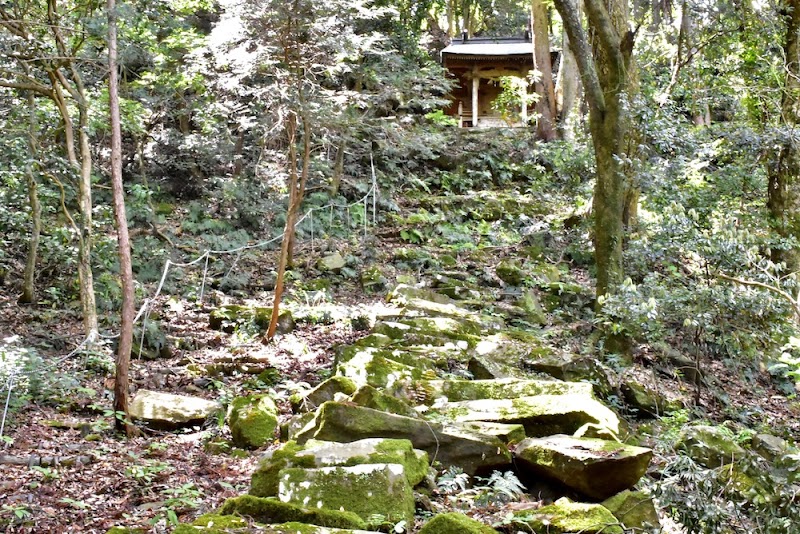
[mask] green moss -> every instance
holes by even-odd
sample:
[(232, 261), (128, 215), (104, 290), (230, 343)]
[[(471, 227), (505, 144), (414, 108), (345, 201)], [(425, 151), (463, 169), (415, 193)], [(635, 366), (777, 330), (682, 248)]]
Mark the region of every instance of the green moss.
[(602, 505), (606, 508), (628, 529), (633, 529), (637, 532), (641, 530), (646, 532), (661, 531), (660, 521), (652, 499), (647, 493), (640, 491), (634, 491), (626, 490), (602, 502)]
[(239, 447), (246, 448), (258, 448), (270, 442), (274, 437), (275, 431), (278, 425), (277, 408), (273, 400), (264, 394), (244, 397), (239, 397), (233, 400), (229, 414), (229, 422), (234, 444)]
[[(330, 467), (311, 470), (292, 468), (282, 470), (280, 476), (280, 497), (291, 502), (311, 506), (323, 510), (346, 510), (355, 513), (367, 522), (368, 527), (377, 527), (385, 521), (396, 523), (402, 520), (413, 522), (414, 502), (412, 490), (405, 477), (404, 469), (398, 464), (367, 464), (353, 467)], [(377, 522), (373, 519), (377, 515), (381, 516), (381, 520)]]
[(497, 531), (487, 525), (472, 519), (461, 513), (451, 512), (453, 513), (439, 514), (425, 524), (418, 534), (496, 534)]
[(261, 461), (259, 466), (252, 475), (250, 494), (259, 497), (273, 497), (278, 495), (279, 479), (278, 477), (280, 470), (291, 466), (308, 467), (315, 467), (313, 458), (298, 458), (297, 454), (305, 449), (295, 441), (289, 441), (282, 447), (263, 459)]
[(365, 385), (352, 395), (351, 401), (362, 406), (382, 411), (415, 418), (418, 414), (409, 404), (395, 397), (385, 394), (369, 385)]
[(119, 526), (115, 526), (108, 530), (106, 534), (143, 534), (147, 531), (145, 529), (124, 527)]
[(323, 403), (334, 399), (336, 393), (342, 393), (346, 395), (351, 395), (357, 390), (357, 385), (349, 378), (340, 375), (336, 375), (324, 381), (304, 395), (295, 394), (290, 397), (290, 403), (294, 412), (306, 411), (315, 409)]
[(599, 504), (574, 503), (563, 497), (551, 505), (540, 508), (534, 511), (526, 511), (514, 512), (514, 518), (511, 525), (526, 531), (543, 532), (550, 534), (559, 534), (579, 532), (583, 534), (624, 534), (623, 530), (614, 516), (609, 510)]
[(407, 440), (385, 439), (376, 446), (377, 452), (368, 456), (368, 460), (372, 463), (396, 463), (399, 458), (405, 470), (405, 474), (410, 486), (415, 486), (421, 482), (427, 474), (429, 469), (429, 461), (427, 453), (423, 451), (415, 451), (411, 442)]
[(359, 516), (353, 513), (327, 509), (306, 509), (289, 503), (281, 502), (273, 498), (261, 498), (250, 495), (245, 495), (226, 500), (220, 511), (222, 515), (237, 515), (251, 517), (255, 520), (262, 523), (276, 523), (297, 522), (334, 528), (357, 529), (363, 529), (367, 526)]

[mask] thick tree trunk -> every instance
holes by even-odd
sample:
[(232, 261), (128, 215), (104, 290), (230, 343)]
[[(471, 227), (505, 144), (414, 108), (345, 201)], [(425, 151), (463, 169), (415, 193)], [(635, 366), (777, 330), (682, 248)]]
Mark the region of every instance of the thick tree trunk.
[(589, 120), (596, 160), (597, 174), (593, 200), (595, 255), (597, 267), (597, 282), (596, 295), (600, 297), (614, 290), (623, 280), (622, 250), (624, 235), (624, 216), (626, 192), (630, 185), (621, 162), (626, 159), (624, 143), (629, 125), (627, 111), (627, 93), (631, 84), (631, 61), (633, 45), (633, 34), (627, 30), (627, 4), (623, 1), (610, 0), (606, 5), (600, 0), (585, 0), (587, 20), (593, 33), (591, 45), (581, 23), (580, 12), (569, 0), (555, 0), (555, 5), (562, 18), (582, 78), (589, 111)]
[(128, 437), (135, 435), (135, 429), (129, 421), (128, 399), (129, 391), (129, 372), (133, 333), (133, 322), (135, 313), (133, 280), (131, 255), (122, 177), (122, 155), (117, 60), (117, 46), (116, 5), (115, 0), (107, 0), (108, 20), (109, 104), (111, 131), (111, 175), (115, 221), (118, 237), (118, 250), (122, 291), (121, 328), (115, 365), (114, 412), (120, 415), (115, 420), (117, 429), (125, 431)]
[(556, 102), (551, 63), (548, 12), (546, 0), (532, 0), (531, 7), (533, 41), (534, 47), (534, 67), (539, 73), (539, 79), (534, 83), (535, 91), (539, 97), (536, 103), (536, 111), (538, 116), (537, 129), (537, 137), (546, 141), (555, 140), (558, 136), (556, 128)]
[(38, 153), (38, 126), (36, 118), (36, 111), (33, 91), (28, 91), (29, 121), (28, 141), (30, 153), (30, 158), (26, 170), (28, 186), (29, 203), (31, 211), (31, 232), (23, 281), (22, 295), (18, 298), (20, 303), (35, 303), (35, 276), (37, 259), (41, 230), (41, 206), (39, 199), (36, 178), (34, 172), (34, 159)]
[[(768, 170), (768, 194), (767, 205), (772, 217), (775, 230), (779, 237), (800, 239), (800, 145), (800, 141), (796, 128), (800, 122), (800, 0), (789, 0), (786, 4), (787, 9), (786, 22), (786, 36), (784, 45), (785, 61), (785, 74), (781, 110), (780, 126), (785, 129), (784, 138), (778, 149)], [(785, 262), (789, 271), (796, 271), (800, 269), (800, 249), (793, 247), (789, 249), (773, 248), (772, 253), (772, 260), (776, 262)]]
[(79, 181), (80, 234), (78, 242), (78, 273), (80, 288), (80, 298), (85, 330), (88, 336), (94, 336), (98, 330), (98, 322), (91, 264), (91, 253), (93, 244), (92, 189), (91, 177), (92, 163), (88, 131), (88, 106), (84, 100), (78, 103), (79, 111), (79, 138), (81, 159)]

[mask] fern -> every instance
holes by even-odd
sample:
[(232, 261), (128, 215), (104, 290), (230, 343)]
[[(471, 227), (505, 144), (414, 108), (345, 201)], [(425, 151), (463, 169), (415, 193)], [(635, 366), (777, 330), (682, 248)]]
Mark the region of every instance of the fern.
[(466, 491), (467, 486), (469, 483), (469, 475), (463, 472), (462, 468), (455, 466), (450, 466), (439, 478), (437, 481), (437, 486), (440, 492), (447, 495), (451, 495)]

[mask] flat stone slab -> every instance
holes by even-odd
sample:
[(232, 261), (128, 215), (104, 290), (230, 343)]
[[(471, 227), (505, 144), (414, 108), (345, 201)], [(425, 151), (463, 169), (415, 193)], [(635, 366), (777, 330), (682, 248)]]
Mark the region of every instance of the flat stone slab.
[(575, 438), (564, 435), (556, 435), (544, 438), (529, 438), (520, 443), (515, 450), (517, 464), (537, 474), (542, 474), (558, 481), (593, 499), (603, 500), (633, 486), (645, 473), (653, 454), (651, 449), (632, 446), (613, 441), (590, 438)]
[(518, 423), (523, 425), (528, 436), (539, 437), (557, 434), (572, 434), (588, 423), (608, 429), (613, 435), (620, 435), (620, 420), (614, 412), (598, 401), (585, 394), (565, 394), (563, 395), (540, 395), (510, 399), (487, 399), (447, 403), (436, 407), (437, 412), (457, 422), (465, 422), (482, 421), (504, 423)]
[[(515, 378), (503, 378), (490, 380), (423, 380), (408, 382), (397, 382), (387, 391), (391, 394), (408, 401), (413, 400), (417, 403), (432, 404), (439, 399), (444, 398), (450, 402), (456, 402), (491, 399), (497, 400), (544, 395), (583, 395), (589, 398), (593, 398), (593, 385), (586, 382), (565, 382), (557, 380), (527, 380)], [(420, 392), (424, 392), (424, 396), (420, 396)]]
[(315, 419), (296, 435), (297, 443), (304, 443), (310, 439), (329, 441), (348, 442), (377, 437), (410, 440), (414, 448), (426, 451), (432, 461), (440, 461), (444, 466), (457, 465), (469, 474), (507, 467), (511, 462), (511, 456), (505, 444), (496, 437), (481, 434), (455, 424), (447, 425), (383, 412), (369, 408), (334, 402), (329, 402), (322, 405), (316, 414)]
[(144, 422), (147, 426), (158, 429), (173, 429), (181, 427), (202, 424), (222, 407), (216, 402), (197, 397), (178, 395), (148, 390), (139, 390), (129, 405), (129, 412), (132, 420)]
[(371, 438), (347, 443), (313, 440), (309, 440), (302, 446), (293, 441), (287, 443), (279, 449), (263, 456), (252, 477), (250, 494), (261, 497), (269, 497), (278, 495), (279, 483), (279, 471), (292, 467), (314, 468), (384, 463), (399, 464), (403, 466), (409, 485), (413, 487), (420, 483), (427, 474), (429, 467), (428, 454), (424, 451), (413, 448), (410, 440), (402, 439)]
[[(312, 509), (343, 510), (353, 512), (366, 521), (368, 527), (376, 526), (385, 521), (396, 523), (403, 521), (412, 524), (414, 516), (414, 499), (411, 487), (408, 483), (403, 466), (398, 464), (363, 464), (350, 467), (329, 467), (312, 469), (288, 468), (280, 471), (278, 496), (281, 501)], [(369, 525), (375, 515), (383, 516), (375, 524)]]

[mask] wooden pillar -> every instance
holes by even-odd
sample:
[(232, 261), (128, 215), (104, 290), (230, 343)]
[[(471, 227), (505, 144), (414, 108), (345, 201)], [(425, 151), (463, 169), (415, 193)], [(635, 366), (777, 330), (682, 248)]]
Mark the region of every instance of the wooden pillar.
[(472, 119), (473, 127), (478, 127), (479, 102), (479, 89), (480, 79), (475, 72), (473, 79), (472, 104)]
[(459, 99), (457, 114), (458, 112), (458, 124), (459, 128), (463, 128), (463, 101)]

